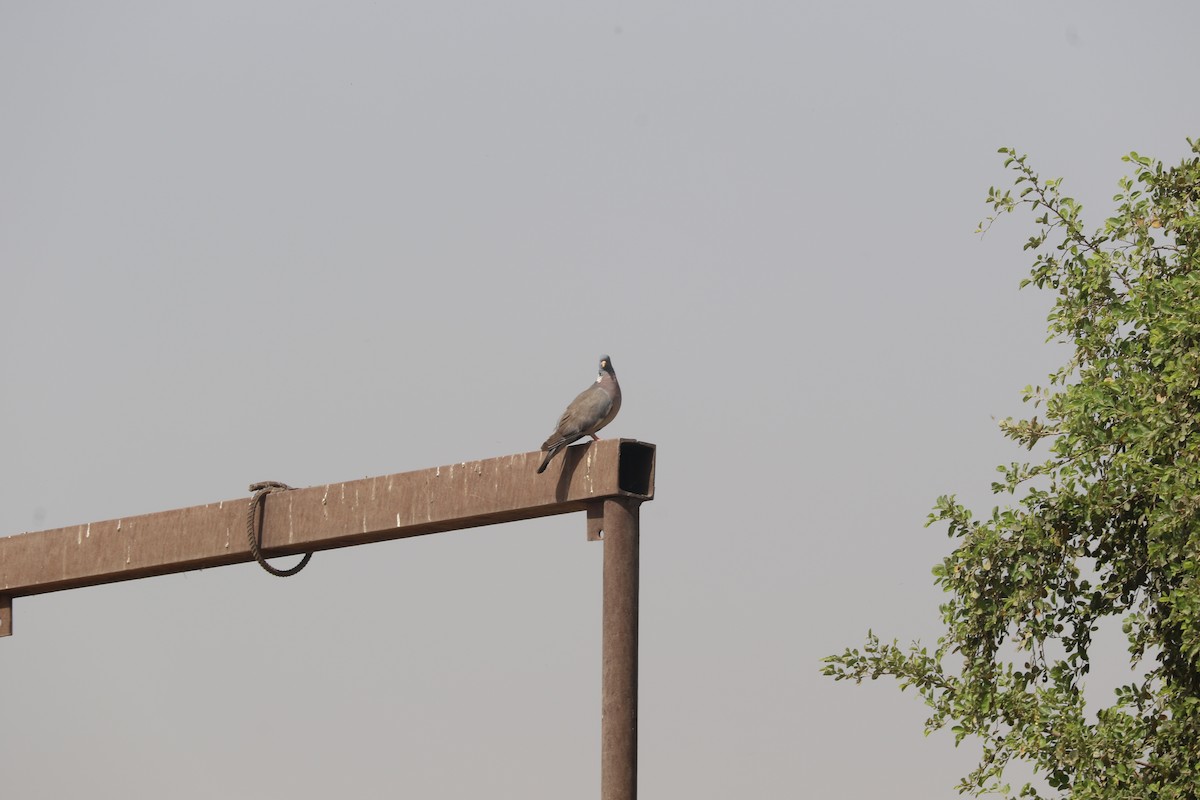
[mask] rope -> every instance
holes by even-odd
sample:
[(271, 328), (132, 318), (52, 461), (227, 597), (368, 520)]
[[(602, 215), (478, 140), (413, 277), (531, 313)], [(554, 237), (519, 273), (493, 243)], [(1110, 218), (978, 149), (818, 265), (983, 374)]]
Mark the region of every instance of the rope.
[(266, 495), (275, 491), (286, 491), (293, 488), (283, 483), (271, 481), (266, 481), (249, 485), (249, 490), (253, 492), (253, 496), (249, 503), (247, 518), (247, 536), (250, 549), (255, 559), (262, 568), (271, 574), (280, 577), (288, 577), (296, 574), (306, 566), (313, 555), (311, 551), (304, 554), (302, 560), (291, 568), (284, 570), (278, 569), (270, 565), (261, 553), (261, 544), (262, 514), (259, 515), (257, 530), (255, 525), (256, 517), (256, 511)]

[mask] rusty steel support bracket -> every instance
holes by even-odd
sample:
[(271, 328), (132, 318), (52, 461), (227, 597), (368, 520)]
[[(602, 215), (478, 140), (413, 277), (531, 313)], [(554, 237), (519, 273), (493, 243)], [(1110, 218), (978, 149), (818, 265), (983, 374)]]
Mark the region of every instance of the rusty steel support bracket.
[(603, 502), (596, 502), (589, 505), (586, 512), (587, 526), (587, 541), (598, 541), (602, 540), (603, 520)]

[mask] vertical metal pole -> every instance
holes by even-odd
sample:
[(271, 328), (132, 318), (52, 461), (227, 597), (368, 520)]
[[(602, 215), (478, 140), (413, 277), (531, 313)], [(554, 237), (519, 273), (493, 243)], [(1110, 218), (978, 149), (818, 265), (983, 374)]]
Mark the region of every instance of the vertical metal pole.
[(603, 522), (603, 610), (601, 800), (637, 800), (637, 740), (639, 517), (640, 500), (624, 498), (602, 500)]

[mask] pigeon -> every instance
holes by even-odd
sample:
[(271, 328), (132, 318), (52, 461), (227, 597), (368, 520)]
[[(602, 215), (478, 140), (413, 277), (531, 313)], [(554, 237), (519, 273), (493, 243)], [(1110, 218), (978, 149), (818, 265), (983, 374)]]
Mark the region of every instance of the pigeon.
[(555, 430), (541, 446), (546, 455), (537, 471), (541, 475), (556, 454), (569, 445), (586, 436), (591, 436), (593, 440), (598, 440), (597, 432), (611, 422), (618, 413), (621, 403), (621, 392), (611, 360), (608, 355), (601, 355), (599, 363), (599, 372), (596, 382), (577, 396), (562, 414)]

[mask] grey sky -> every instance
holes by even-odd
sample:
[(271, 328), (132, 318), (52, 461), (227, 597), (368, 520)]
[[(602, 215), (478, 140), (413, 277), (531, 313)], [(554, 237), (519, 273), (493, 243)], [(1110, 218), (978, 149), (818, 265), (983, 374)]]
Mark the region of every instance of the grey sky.
[[(1194, 4), (1032, 3), (135, 3), (0, 2), (0, 449), (0, 535), (246, 496), (247, 483), (270, 479), (305, 486), (537, 449), (566, 403), (594, 377), (598, 354), (611, 353), (625, 393), (622, 412), (605, 433), (658, 444), (658, 498), (643, 508), (640, 791), (649, 797), (950, 797), (975, 752), (944, 734), (922, 737), (923, 706), (889, 686), (845, 687), (818, 676), (820, 657), (860, 641), (867, 629), (903, 640), (936, 637), (938, 596), (928, 573), (950, 542), (922, 524), (936, 496), (950, 491), (987, 510), (994, 464), (1018, 459), (990, 418), (1020, 412), (1019, 388), (1043, 379), (1062, 355), (1043, 343), (1047, 298), (1018, 290), (1029, 220), (1007, 218), (982, 241), (973, 234), (987, 186), (1008, 182), (995, 148), (1012, 144), (1084, 202), (1089, 224), (1100, 224), (1130, 148), (1176, 162), (1200, 127), (1193, 91), (1200, 12)], [(317, 554), (301, 576), (282, 581), (246, 565), (18, 600), (14, 637), (0, 641), (0, 760), (5, 798), (589, 797), (598, 793), (600, 545), (586, 543), (583, 517), (569, 516)]]

